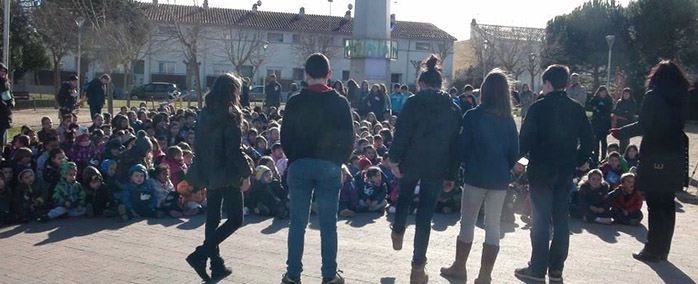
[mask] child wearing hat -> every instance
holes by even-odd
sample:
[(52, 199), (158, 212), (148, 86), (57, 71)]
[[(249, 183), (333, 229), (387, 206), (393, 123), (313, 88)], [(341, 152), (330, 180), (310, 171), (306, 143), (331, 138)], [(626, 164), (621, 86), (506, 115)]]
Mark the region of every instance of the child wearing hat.
[(72, 217), (85, 215), (87, 211), (86, 207), (86, 193), (83, 187), (77, 180), (77, 165), (72, 162), (63, 162), (60, 167), (61, 179), (54, 189), (53, 200), (54, 198), (54, 208), (40, 218), (40, 221), (47, 221), (61, 216), (67, 214)]
[(135, 217), (142, 217), (159, 218), (165, 215), (162, 211), (157, 210), (157, 196), (155, 191), (147, 181), (148, 175), (146, 167), (140, 164), (138, 164), (131, 166), (128, 173), (129, 181), (124, 186), (121, 195), (121, 203), (118, 208), (118, 211), (123, 221), (125, 222)]
[(44, 186), (39, 182), (37, 182), (33, 170), (28, 167), (17, 173), (17, 184), (13, 192), (15, 200), (17, 215), (23, 220), (35, 220), (46, 213), (46, 201), (48, 198), (48, 193)]
[(67, 155), (70, 161), (76, 163), (78, 170), (78, 176), (82, 176), (83, 172), (90, 164), (91, 159), (97, 156), (96, 148), (93, 145), (91, 140), (89, 136), (88, 128), (84, 126), (80, 126), (76, 132), (76, 142), (72, 146), (70, 150)]
[(140, 130), (137, 134), (133, 147), (122, 154), (121, 158), (118, 160), (117, 173), (117, 183), (122, 187), (123, 187), (130, 182), (131, 167), (139, 164), (148, 169), (150, 164), (146, 156), (152, 151), (153, 147), (152, 143), (148, 137), (146, 131)]
[(526, 168), (528, 164), (528, 159), (524, 157), (517, 161), (510, 171), (510, 180), (502, 210), (501, 221), (514, 222), (514, 212), (521, 213), (521, 219), (526, 223), (530, 222), (531, 207), (529, 197), (528, 180)]
[(98, 169), (92, 166), (88, 166), (84, 171), (83, 176), (83, 183), (87, 196), (87, 215), (91, 217), (95, 215), (101, 215), (103, 214), (108, 217), (112, 217), (116, 215), (115, 206), (111, 209), (110, 208), (112, 205), (110, 201), (109, 191), (104, 182), (103, 176)]
[(281, 219), (288, 217), (288, 213), (286, 208), (284, 192), (278, 179), (274, 178), (272, 170), (268, 167), (260, 164), (255, 170), (255, 179), (251, 192), (252, 199), (254, 200), (253, 206), (253, 210), (255, 214), (263, 216), (275, 216)]

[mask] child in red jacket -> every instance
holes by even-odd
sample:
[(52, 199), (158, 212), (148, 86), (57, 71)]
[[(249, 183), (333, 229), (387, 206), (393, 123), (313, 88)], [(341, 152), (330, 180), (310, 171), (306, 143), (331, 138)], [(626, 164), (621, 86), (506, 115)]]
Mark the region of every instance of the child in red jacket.
[(635, 226), (638, 226), (643, 218), (643, 214), (641, 211), (643, 200), (640, 192), (634, 190), (635, 175), (632, 173), (626, 173), (621, 176), (621, 184), (612, 192), (610, 194), (612, 201), (611, 215), (616, 223)]

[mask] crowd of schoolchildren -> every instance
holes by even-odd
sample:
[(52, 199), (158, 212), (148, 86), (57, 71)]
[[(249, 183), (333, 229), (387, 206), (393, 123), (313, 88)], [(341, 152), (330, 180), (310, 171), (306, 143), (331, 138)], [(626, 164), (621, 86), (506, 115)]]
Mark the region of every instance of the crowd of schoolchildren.
[[(193, 143), (197, 134), (204, 137), (205, 133), (196, 133), (197, 107), (176, 110), (170, 106), (164, 106), (157, 110), (148, 110), (144, 103), (138, 108), (122, 108), (113, 118), (109, 113), (95, 115), (90, 126), (78, 124), (76, 115), (69, 113), (63, 116), (56, 127), (50, 117), (43, 117), (38, 131), (25, 126), (4, 150), (0, 180), (0, 222), (7, 224), (36, 220), (42, 221), (71, 216), (94, 216), (119, 217), (124, 221), (134, 218), (186, 217), (196, 215), (206, 210), (206, 189), (191, 187), (185, 177), (193, 159)], [(361, 83), (349, 80), (346, 88), (340, 80), (329, 84), (350, 101), (353, 112), (356, 141), (354, 152), (342, 171), (342, 187), (340, 193), (339, 216), (349, 218), (360, 212), (394, 212), (398, 193), (398, 182), (390, 170), (389, 151), (397, 116), (406, 99), (412, 95), (407, 86), (395, 84), (390, 95), (385, 85)], [(638, 225), (641, 219), (642, 196), (634, 188), (633, 167), (637, 165), (638, 147), (630, 144), (621, 155), (617, 144), (610, 144), (603, 162), (595, 163), (591, 158), (588, 167), (580, 168), (571, 190), (575, 191), (571, 201), (572, 215), (589, 222)], [(274, 107), (245, 107), (245, 119), (242, 126), (244, 151), (255, 161), (252, 186), (245, 194), (245, 213), (287, 219), (289, 202), (288, 188), (285, 182), (287, 163), (280, 141), (283, 111)], [(514, 213), (521, 214), (521, 220), (528, 223), (530, 219), (530, 205), (528, 199), (527, 160), (523, 157), (511, 170), (509, 187), (502, 214), (502, 222), (515, 222)], [(453, 191), (441, 193), (436, 211), (447, 214), (460, 211), (463, 177)], [(475, 106), (477, 101), (471, 86), (466, 86), (462, 95), (455, 89), (449, 90), (455, 102), (461, 107), (463, 113)], [(417, 185), (410, 213), (416, 213), (419, 189)]]

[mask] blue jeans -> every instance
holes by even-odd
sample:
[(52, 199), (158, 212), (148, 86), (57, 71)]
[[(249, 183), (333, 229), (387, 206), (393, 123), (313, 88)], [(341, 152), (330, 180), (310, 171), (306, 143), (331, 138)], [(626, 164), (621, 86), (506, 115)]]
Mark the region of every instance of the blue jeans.
[(287, 275), (293, 277), (300, 276), (302, 270), (302, 259), (304, 248), (304, 238), (310, 212), (311, 199), (314, 194), (317, 205), (321, 237), (322, 277), (335, 277), (337, 270), (336, 258), (337, 254), (337, 216), (339, 196), (341, 185), (341, 174), (339, 166), (329, 161), (309, 158), (303, 158), (293, 162), (288, 169), (287, 179), (290, 195), (290, 221), (288, 241)]
[(403, 177), (399, 182), (399, 194), (397, 200), (395, 217), (392, 227), (393, 232), (400, 234), (404, 234), (406, 227), (406, 222), (410, 205), (412, 202), (416, 185), (420, 181), (419, 201), (415, 218), (415, 230), (414, 247), (412, 263), (416, 265), (424, 264), (427, 260), (426, 256), (430, 235), (432, 218), (437, 204), (438, 198), (443, 188), (443, 180), (439, 179), (420, 179), (422, 180), (407, 177)]
[[(532, 249), (531, 259), (529, 264), (530, 268), (535, 275), (542, 276), (546, 275), (546, 270), (555, 271), (562, 271), (568, 254), (569, 244), (569, 209), (570, 185), (571, 175), (558, 175), (538, 180), (530, 180), (530, 200), (532, 208), (532, 226), (530, 234)], [(553, 232), (552, 242), (550, 242), (550, 228), (552, 220)]]

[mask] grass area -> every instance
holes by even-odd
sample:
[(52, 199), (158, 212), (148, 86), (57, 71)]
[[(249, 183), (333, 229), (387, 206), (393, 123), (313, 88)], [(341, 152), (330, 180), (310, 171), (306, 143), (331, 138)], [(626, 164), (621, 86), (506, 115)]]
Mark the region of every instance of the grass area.
[[(29, 100), (16, 100), (15, 109), (19, 109), (22, 110), (27, 109), (50, 108), (58, 108), (53, 95), (31, 94), (30, 93)], [(113, 105), (116, 113), (118, 109), (124, 106), (139, 106), (141, 102), (146, 102), (149, 109), (157, 108), (163, 102), (154, 101), (156, 102), (137, 100), (131, 100), (129, 105), (126, 100), (118, 99), (113, 99)], [(195, 101), (192, 102), (184, 101), (182, 103), (182, 107), (186, 108), (190, 105), (196, 105)], [(176, 107), (179, 107), (179, 102), (176, 102)]]

